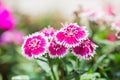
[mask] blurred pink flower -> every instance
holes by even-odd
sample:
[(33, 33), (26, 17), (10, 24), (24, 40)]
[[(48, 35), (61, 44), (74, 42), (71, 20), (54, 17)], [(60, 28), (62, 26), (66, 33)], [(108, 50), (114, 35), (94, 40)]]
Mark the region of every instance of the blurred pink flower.
[(97, 46), (98, 45), (96, 45), (91, 41), (88, 39), (84, 40), (83, 40), (81, 44), (73, 48), (72, 49), (74, 54), (79, 57), (83, 59), (92, 59), (90, 58), (94, 56), (94, 52)]
[(120, 31), (120, 20), (117, 21), (113, 23), (112, 24), (112, 29), (117, 30), (115, 31)]
[(18, 45), (22, 44), (23, 40), (23, 33), (16, 30), (10, 30), (3, 32), (0, 37), (0, 44), (3, 45), (10, 43), (14, 43)]
[(45, 48), (47, 43), (43, 36), (39, 33), (35, 33), (26, 37), (25, 38), (24, 44), (22, 46), (23, 54), (24, 52), (25, 56), (29, 57), (27, 58), (37, 57), (43, 55), (45, 52)]
[(51, 39), (56, 31), (53, 27), (48, 26), (48, 28), (43, 28), (45, 29), (40, 30), (40, 32), (44, 33), (44, 36), (50, 39), (50, 37)]
[(50, 42), (49, 48), (48, 46), (49, 54), (51, 57), (62, 57), (66, 54), (68, 49), (66, 49), (68, 48), (64, 46), (56, 43), (54, 39)]
[(96, 16), (96, 12), (92, 10), (88, 9), (86, 9), (82, 11), (80, 15), (81, 16), (91, 18), (95, 16)]
[(85, 18), (89, 19), (87, 20), (95, 21), (100, 19), (103, 18), (103, 13), (99, 11), (100, 12), (98, 12), (94, 10), (89, 9), (85, 9), (80, 13), (80, 17)]
[(87, 30), (86, 30), (82, 27), (76, 24), (71, 24), (64, 26), (64, 28), (57, 32), (55, 36), (55, 39), (58, 44), (61, 44), (66, 46), (67, 47), (73, 47), (80, 44), (80, 41), (86, 39), (86, 38), (88, 35)]
[(16, 25), (16, 21), (14, 16), (8, 8), (4, 5), (2, 1), (0, 1), (0, 29), (4, 30), (13, 29)]
[(108, 16), (115, 16), (115, 13), (113, 5), (109, 4), (107, 5), (106, 5), (103, 9)]
[(105, 22), (109, 24), (110, 23), (114, 21), (115, 17), (115, 12), (114, 8), (112, 4), (108, 4), (104, 7), (103, 8), (104, 15), (103, 19)]
[(111, 33), (107, 36), (107, 40), (111, 42), (115, 42), (116, 40), (115, 34)]

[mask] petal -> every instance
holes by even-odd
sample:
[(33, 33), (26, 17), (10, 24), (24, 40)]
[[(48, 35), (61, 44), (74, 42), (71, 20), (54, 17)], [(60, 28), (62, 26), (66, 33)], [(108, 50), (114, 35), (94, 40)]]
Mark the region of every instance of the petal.
[(87, 36), (87, 32), (83, 31), (79, 31), (78, 34), (75, 35), (76, 38), (82, 40), (80, 39), (85, 39)]
[(45, 51), (45, 48), (41, 48), (43, 47), (36, 49), (32, 51), (32, 54), (35, 55), (43, 55)]
[(59, 45), (61, 46), (57, 46), (60, 47), (57, 51), (58, 58), (59, 57), (63, 57), (67, 52), (67, 48), (65, 46)]
[(66, 39), (65, 37), (64, 44), (66, 47), (74, 47), (74, 45), (79, 45), (79, 42), (73, 37), (67, 37)]
[(27, 54), (27, 57), (31, 58), (32, 57), (31, 50), (27, 49), (26, 47), (24, 50), (26, 56)]
[(52, 57), (56, 57), (57, 55), (56, 51), (54, 49), (53, 45), (50, 45), (48, 49), (49, 51), (50, 56)]
[(62, 42), (65, 38), (64, 32), (59, 32), (56, 34), (56, 38), (58, 42)]

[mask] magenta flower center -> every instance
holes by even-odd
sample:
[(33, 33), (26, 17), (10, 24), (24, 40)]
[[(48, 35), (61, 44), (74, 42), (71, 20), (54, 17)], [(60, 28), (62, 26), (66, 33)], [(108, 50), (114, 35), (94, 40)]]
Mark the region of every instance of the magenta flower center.
[(33, 39), (29, 42), (28, 46), (29, 48), (34, 50), (35, 49), (40, 48), (41, 41), (37, 39)]
[[(55, 45), (53, 49), (57, 51), (58, 49), (59, 51), (60, 47), (61, 46), (57, 45), (56, 46)], [(59, 46), (59, 47), (58, 48), (58, 46)]]
[(74, 27), (70, 27), (63, 30), (65, 30), (65, 36), (68, 37), (74, 37), (76, 33), (77, 35), (78, 31), (77, 28)]
[(61, 47), (59, 44), (53, 43), (53, 49), (56, 51), (60, 49)]

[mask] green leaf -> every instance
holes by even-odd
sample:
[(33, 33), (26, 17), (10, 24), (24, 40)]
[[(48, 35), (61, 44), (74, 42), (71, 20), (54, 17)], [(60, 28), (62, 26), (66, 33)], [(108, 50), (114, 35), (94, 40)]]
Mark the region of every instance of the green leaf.
[(93, 66), (93, 71), (97, 71), (96, 70), (100, 65), (100, 64), (106, 56), (107, 55), (101, 55), (103, 56), (99, 57)]
[[(42, 69), (46, 72), (49, 73), (50, 72), (50, 68), (48, 64), (48, 63), (45, 62), (41, 60), (37, 60), (37, 62)], [(45, 60), (45, 58), (41, 57), (39, 58)]]
[(30, 80), (29, 76), (25, 75), (17, 75), (19, 76), (14, 76), (10, 79), (13, 80)]

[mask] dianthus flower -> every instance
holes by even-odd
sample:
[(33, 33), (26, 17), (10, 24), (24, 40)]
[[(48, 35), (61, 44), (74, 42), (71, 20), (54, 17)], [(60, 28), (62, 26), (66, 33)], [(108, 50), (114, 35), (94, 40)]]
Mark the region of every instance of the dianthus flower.
[(15, 30), (8, 30), (3, 32), (0, 37), (0, 45), (4, 45), (10, 43), (14, 43), (18, 45), (21, 45), (23, 41), (23, 33), (19, 31), (14, 29)]
[(107, 5), (103, 8), (105, 12), (108, 16), (115, 16), (115, 12), (114, 8), (112, 4), (109, 4)]
[(54, 39), (52, 40), (51, 41), (48, 48), (49, 54), (51, 57), (62, 57), (66, 54), (68, 49), (66, 49), (68, 48), (63, 45), (57, 44), (55, 40)]
[(56, 31), (55, 29), (49, 26), (47, 27), (49, 28), (45, 28), (39, 31), (41, 32), (45, 35), (44, 36), (50, 39), (51, 39)]
[(26, 56), (30, 58), (35, 57), (37, 57), (43, 55), (45, 53), (45, 49), (47, 42), (43, 36), (41, 35), (39, 34), (41, 33), (35, 33), (25, 38), (25, 40), (23, 46), (22, 45), (23, 52), (25, 55)]
[(88, 37), (87, 30), (84, 30), (86, 29), (76, 24), (71, 24), (69, 25), (64, 26), (64, 28), (57, 32), (55, 36), (55, 39), (58, 44), (61, 44), (66, 46), (67, 47), (75, 47), (75, 46), (80, 44), (80, 41), (86, 39), (87, 35)]
[(103, 13), (101, 12), (97, 13), (99, 12), (89, 9), (87, 9), (83, 10), (80, 14), (80, 17), (85, 18), (89, 19), (87, 20), (95, 21), (100, 19), (103, 18)]
[(107, 5), (103, 7), (104, 16), (103, 19), (105, 22), (109, 24), (110, 23), (114, 21), (115, 19), (115, 11), (113, 5), (109, 4), (107, 4)]
[(112, 29), (117, 30), (115, 31), (120, 31), (120, 20), (115, 22), (112, 24)]
[(107, 37), (107, 40), (111, 42), (115, 42), (116, 40), (115, 34), (111, 33), (109, 33)]
[(0, 1), (0, 29), (4, 30), (13, 29), (16, 25), (16, 21), (14, 16), (8, 8), (4, 5), (2, 1)]
[(84, 40), (83, 39), (82, 43), (77, 46), (73, 48), (72, 49), (72, 50), (74, 54), (75, 55), (83, 59), (88, 59), (86, 60), (91, 59), (92, 56), (94, 56), (94, 52), (97, 46), (91, 41), (88, 39)]

